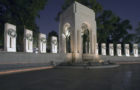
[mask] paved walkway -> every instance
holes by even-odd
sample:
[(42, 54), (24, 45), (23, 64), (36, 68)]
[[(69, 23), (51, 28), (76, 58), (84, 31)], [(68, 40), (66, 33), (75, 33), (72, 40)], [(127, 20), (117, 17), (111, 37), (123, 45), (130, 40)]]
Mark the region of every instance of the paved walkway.
[(16, 70), (25, 69), (31, 68), (42, 67), (50, 66), (50, 64), (0, 64), (0, 72), (12, 70)]
[(5, 75), (0, 75), (0, 90), (140, 90), (140, 64), (133, 64), (125, 65), (126, 64), (122, 65), (118, 68), (106, 69), (94, 69), (90, 70), (80, 69), (51, 69), (36, 71), (21, 73)]

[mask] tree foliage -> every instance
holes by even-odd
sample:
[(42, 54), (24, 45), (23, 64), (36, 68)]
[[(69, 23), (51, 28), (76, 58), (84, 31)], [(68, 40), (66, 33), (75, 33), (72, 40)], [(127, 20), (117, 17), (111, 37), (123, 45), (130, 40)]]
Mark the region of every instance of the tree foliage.
[(130, 34), (128, 31), (132, 29), (132, 27), (129, 21), (130, 20), (120, 20), (122, 19), (111, 12), (113, 11), (108, 10), (104, 10), (102, 14), (98, 16), (96, 20), (97, 20), (97, 25), (98, 41), (99, 43), (106, 42), (118, 43), (121, 42), (127, 43), (131, 41), (133, 36), (133, 34)]
[[(26, 28), (30, 29), (34, 31), (34, 37), (35, 37), (39, 36), (37, 35), (39, 31), (39, 29), (35, 21), (38, 16), (39, 18), (39, 11), (43, 9), (44, 9), (44, 8), (46, 4), (47, 0), (0, 0), (0, 26), (4, 26), (4, 22), (5, 23), (7, 22), (13, 24), (17, 26), (17, 34), (18, 36), (17, 41), (18, 45), (16, 46), (23, 46), (23, 36), (24, 28)], [(1, 28), (0, 29), (0, 33), (3, 32), (4, 28), (5, 27)], [(36, 38), (35, 39), (36, 41)]]
[(136, 29), (134, 30), (136, 31), (135, 36), (135, 41), (136, 43), (140, 43), (140, 22), (138, 22), (138, 25)]

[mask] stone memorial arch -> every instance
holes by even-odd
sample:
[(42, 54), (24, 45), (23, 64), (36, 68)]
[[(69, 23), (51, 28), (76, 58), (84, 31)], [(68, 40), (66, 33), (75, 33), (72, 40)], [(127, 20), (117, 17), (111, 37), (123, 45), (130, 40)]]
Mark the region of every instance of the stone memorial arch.
[(76, 60), (82, 60), (82, 55), (85, 54), (92, 54), (94, 56), (96, 53), (96, 41), (97, 43), (96, 29), (95, 12), (91, 9), (77, 2), (74, 2), (71, 6), (64, 11), (60, 16), (59, 34), (59, 53), (72, 53), (73, 55), (73, 59)]

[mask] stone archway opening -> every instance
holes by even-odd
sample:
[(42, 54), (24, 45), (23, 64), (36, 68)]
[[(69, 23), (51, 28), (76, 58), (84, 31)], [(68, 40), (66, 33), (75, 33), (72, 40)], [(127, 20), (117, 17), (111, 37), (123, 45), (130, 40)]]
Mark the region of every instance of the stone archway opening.
[(69, 23), (66, 23), (64, 26), (64, 28), (63, 33), (65, 38), (65, 42), (63, 43), (65, 43), (65, 47), (66, 53), (71, 53), (71, 40), (70, 27), (71, 27)]
[(90, 52), (90, 43), (89, 30), (87, 24), (83, 23), (82, 26), (82, 47), (83, 51), (82, 49), (83, 53), (84, 54), (89, 54)]

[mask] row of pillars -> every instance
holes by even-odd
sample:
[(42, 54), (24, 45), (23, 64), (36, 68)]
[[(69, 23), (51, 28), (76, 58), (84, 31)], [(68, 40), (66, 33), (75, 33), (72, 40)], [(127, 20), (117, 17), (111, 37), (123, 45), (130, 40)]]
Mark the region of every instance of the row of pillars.
[[(4, 51), (9, 52), (14, 52), (18, 51), (16, 49), (16, 40), (17, 36), (16, 31), (16, 26), (12, 24), (7, 23), (5, 24), (4, 33)], [(33, 34), (32, 30), (26, 29), (24, 29), (24, 41), (23, 39), (24, 43), (24, 52), (34, 53), (33, 52)], [(38, 42), (39, 46), (38, 44), (38, 50), (36, 50), (37, 54), (38, 52), (41, 53), (46, 53), (46, 45), (47, 47), (46, 42), (47, 44), (46, 35), (41, 33), (40, 32), (38, 39), (39, 37)], [(57, 53), (57, 37), (53, 36), (52, 35), (51, 42), (51, 52), (53, 53)]]
[[(124, 51), (125, 49), (125, 56), (128, 56), (129, 58), (130, 54), (130, 48), (129, 44), (124, 44), (124, 49), (125, 47)], [(138, 57), (138, 44), (133, 44), (133, 56)], [(117, 44), (116, 50), (117, 52), (117, 56), (122, 56), (122, 48), (121, 44)], [(109, 54), (110, 56), (114, 56), (114, 46), (111, 42), (111, 44), (109, 44)], [(106, 55), (106, 45), (107, 44), (103, 43), (101, 45), (101, 53), (102, 55)], [(99, 55), (98, 43), (97, 45), (96, 43), (96, 55)]]

